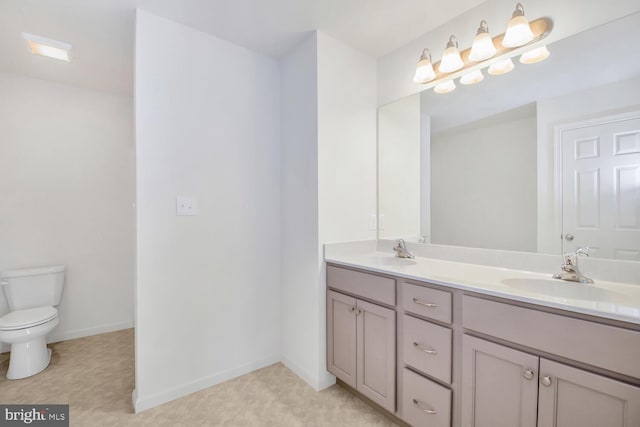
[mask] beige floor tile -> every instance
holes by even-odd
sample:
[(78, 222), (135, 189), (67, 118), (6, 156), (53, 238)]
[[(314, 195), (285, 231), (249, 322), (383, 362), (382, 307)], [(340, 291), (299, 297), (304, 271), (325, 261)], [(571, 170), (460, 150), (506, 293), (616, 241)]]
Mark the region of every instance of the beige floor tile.
[(71, 426), (85, 427), (116, 426), (308, 426), (396, 426), (377, 410), (340, 386), (333, 386), (321, 392), (315, 391), (280, 363), (273, 365), (135, 415), (131, 403), (131, 393), (134, 387), (134, 333), (132, 329), (53, 344), (52, 363), (44, 372), (26, 379), (9, 381), (5, 377), (9, 362), (0, 357), (0, 403), (32, 404), (69, 403)]

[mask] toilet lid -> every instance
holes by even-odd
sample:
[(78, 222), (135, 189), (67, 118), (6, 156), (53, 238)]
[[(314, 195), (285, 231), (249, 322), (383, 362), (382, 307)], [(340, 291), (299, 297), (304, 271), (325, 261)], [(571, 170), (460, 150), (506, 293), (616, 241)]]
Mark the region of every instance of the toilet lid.
[(45, 307), (41, 307), (14, 311), (0, 318), (0, 331), (5, 331), (23, 329), (39, 325), (47, 322), (53, 319), (57, 316), (57, 310), (51, 306), (47, 306)]

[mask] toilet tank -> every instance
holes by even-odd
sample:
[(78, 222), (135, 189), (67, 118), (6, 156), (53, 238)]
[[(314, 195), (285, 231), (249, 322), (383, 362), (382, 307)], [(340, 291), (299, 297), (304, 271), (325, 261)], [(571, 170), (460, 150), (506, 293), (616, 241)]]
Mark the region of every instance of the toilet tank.
[(10, 311), (47, 306), (56, 306), (60, 303), (65, 276), (65, 266), (49, 266), (35, 268), (5, 271), (0, 274), (0, 280)]

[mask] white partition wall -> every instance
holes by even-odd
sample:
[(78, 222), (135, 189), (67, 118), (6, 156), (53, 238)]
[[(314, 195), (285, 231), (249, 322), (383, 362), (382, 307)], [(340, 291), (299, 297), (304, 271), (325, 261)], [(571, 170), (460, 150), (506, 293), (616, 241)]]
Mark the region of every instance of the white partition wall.
[(283, 219), (282, 338), (282, 355), (284, 363), (316, 389), (321, 389), (333, 383), (334, 379), (326, 370), (325, 307), (325, 280), (322, 245), (327, 242), (374, 239), (376, 234), (370, 227), (370, 216), (376, 212), (376, 84), (375, 60), (317, 31), (282, 59), (283, 149)]
[[(225, 41), (139, 10), (136, 21), (135, 90), (136, 108), (137, 202), (136, 383), (134, 406), (139, 411), (278, 361), (280, 357), (280, 307), (281, 171), (279, 72), (277, 61)], [(176, 217), (176, 196), (194, 197), (197, 203), (197, 215)]]

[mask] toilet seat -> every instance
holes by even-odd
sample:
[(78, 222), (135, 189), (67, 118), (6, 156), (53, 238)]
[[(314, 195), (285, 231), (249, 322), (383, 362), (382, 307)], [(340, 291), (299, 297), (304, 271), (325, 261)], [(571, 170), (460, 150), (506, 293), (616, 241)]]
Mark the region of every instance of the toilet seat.
[(34, 308), (22, 310), (18, 310), (11, 312), (0, 318), (0, 331), (11, 331), (29, 328), (46, 323), (54, 319), (57, 315), (57, 310), (51, 306)]

